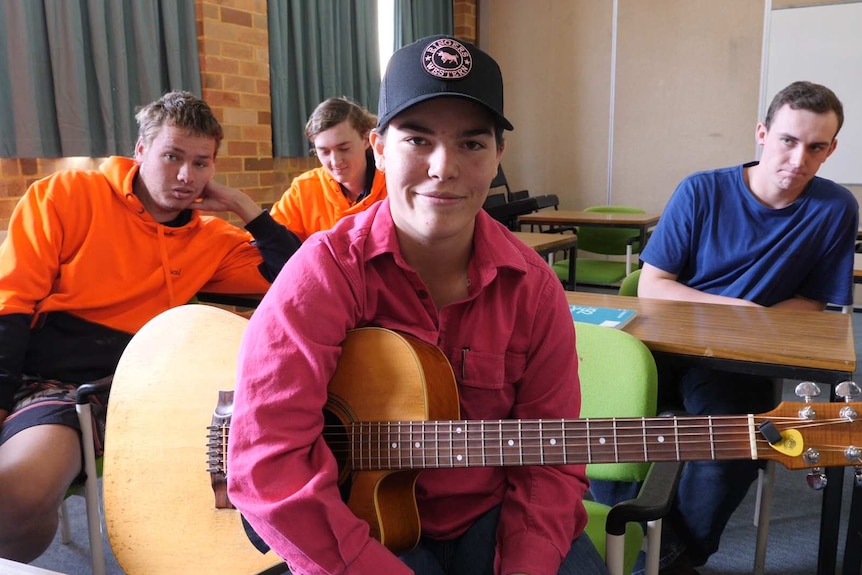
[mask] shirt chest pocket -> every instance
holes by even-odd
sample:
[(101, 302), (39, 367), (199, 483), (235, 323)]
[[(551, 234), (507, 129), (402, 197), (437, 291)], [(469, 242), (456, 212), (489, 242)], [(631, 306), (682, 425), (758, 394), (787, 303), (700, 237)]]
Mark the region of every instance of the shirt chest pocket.
[(453, 363), (453, 368), (460, 384), (461, 404), (465, 416), (471, 419), (501, 418), (507, 416), (514, 401), (516, 388), (515, 384), (522, 379), (526, 366), (526, 355), (512, 352), (502, 354), (465, 350)]

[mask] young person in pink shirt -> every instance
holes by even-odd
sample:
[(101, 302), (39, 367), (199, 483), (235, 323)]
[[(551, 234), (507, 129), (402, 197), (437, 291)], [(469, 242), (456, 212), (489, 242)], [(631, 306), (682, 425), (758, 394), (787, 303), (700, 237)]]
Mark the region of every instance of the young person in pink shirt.
[(321, 433), (329, 386), (350, 329), (374, 326), (409, 334), (442, 350), (453, 368), (463, 420), (574, 418), (580, 414), (580, 395), (574, 330), (562, 286), (546, 262), (481, 210), (504, 149), (503, 130), (513, 128), (503, 114), (503, 85), (499, 67), (491, 57), (468, 43), (435, 35), (403, 48), (393, 55), (382, 82), (378, 124), (370, 136), (377, 165), (386, 175), (388, 198), (308, 239), (288, 263), (251, 319), (242, 345), (229, 449), (229, 494), (254, 531), (285, 561), (293, 574), (522, 574), (539, 575), (608, 573), (583, 529), (588, 519), (581, 501), (588, 485), (583, 465), (439, 468), (422, 470), (414, 487), (422, 533), (418, 546), (398, 557), (371, 536), (367, 523), (353, 514), (340, 496), (337, 461)]

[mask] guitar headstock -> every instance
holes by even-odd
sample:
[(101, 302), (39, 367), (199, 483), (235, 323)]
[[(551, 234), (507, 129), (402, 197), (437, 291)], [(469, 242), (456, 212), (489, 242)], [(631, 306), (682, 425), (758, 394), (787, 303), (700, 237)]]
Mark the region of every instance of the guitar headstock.
[(789, 469), (817, 468), (835, 466), (862, 466), (862, 402), (835, 403), (831, 402), (814, 403), (784, 402), (772, 411), (754, 417), (755, 426), (759, 429), (767, 422), (780, 434), (780, 439), (773, 435), (770, 443), (769, 424), (757, 436), (756, 442), (758, 459), (769, 459), (777, 461)]

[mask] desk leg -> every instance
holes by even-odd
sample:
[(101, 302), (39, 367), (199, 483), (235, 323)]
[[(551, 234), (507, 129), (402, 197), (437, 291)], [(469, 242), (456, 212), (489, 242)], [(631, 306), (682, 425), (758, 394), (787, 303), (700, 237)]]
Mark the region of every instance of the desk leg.
[(844, 467), (827, 467), (825, 471), (827, 479), (827, 485), (823, 492), (817, 571), (817, 575), (834, 575), (836, 570), (838, 538), (840, 523), (841, 504), (844, 474)]
[(568, 276), (569, 280), (566, 289), (570, 291), (576, 291), (576, 270), (577, 248), (576, 244), (569, 249), (568, 266)]
[(842, 575), (859, 575), (862, 568), (862, 486), (854, 484), (849, 514), (848, 525), (842, 570)]

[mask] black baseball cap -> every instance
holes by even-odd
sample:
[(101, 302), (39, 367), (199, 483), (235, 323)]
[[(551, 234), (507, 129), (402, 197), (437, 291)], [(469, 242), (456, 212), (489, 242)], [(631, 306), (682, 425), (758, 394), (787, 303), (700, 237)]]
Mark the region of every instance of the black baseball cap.
[(440, 96), (452, 96), (466, 98), (482, 104), (492, 112), (498, 125), (508, 130), (513, 130), (513, 125), (503, 116), (503, 82), (500, 68), (493, 58), (470, 43), (445, 35), (437, 35), (421, 39), (396, 51), (390, 59), (380, 87), (377, 128), (383, 128), (398, 114), (411, 106)]

